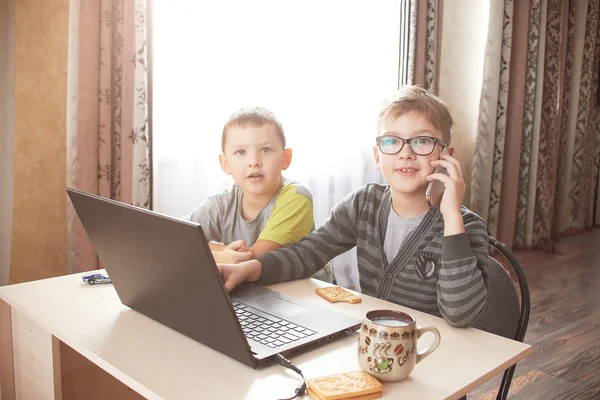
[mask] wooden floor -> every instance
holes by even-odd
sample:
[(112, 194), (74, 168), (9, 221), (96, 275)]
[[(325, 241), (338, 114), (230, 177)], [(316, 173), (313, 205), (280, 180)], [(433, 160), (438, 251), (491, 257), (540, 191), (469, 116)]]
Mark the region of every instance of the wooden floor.
[[(537, 251), (516, 253), (524, 267), (531, 290), (531, 316), (525, 341), (535, 348), (530, 356), (518, 364), (508, 399), (570, 399), (600, 399), (600, 228), (587, 233), (562, 239), (558, 244), (555, 253)], [(499, 378), (469, 394), (468, 399), (495, 399)]]

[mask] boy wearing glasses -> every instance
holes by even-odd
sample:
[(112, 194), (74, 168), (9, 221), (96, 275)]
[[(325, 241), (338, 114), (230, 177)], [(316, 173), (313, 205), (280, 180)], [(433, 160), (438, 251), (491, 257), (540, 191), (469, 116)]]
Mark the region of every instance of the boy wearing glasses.
[[(295, 244), (237, 265), (218, 265), (227, 289), (231, 290), (243, 281), (254, 281), (265, 284), (308, 277), (332, 258), (356, 246), (360, 284), (362, 293), (445, 318), (451, 326), (468, 327), (476, 320), (485, 305), (487, 293), (485, 281), (488, 259), (486, 226), (480, 217), (461, 205), (466, 187), (459, 162), (451, 156), (454, 148), (448, 147), (453, 120), (446, 106), (435, 96), (420, 87), (412, 86), (401, 90), (382, 107), (378, 121), (378, 133), (373, 151), (376, 168), (381, 172), (388, 185), (368, 184), (352, 193), (336, 205), (325, 224)], [(445, 190), (438, 209), (430, 209), (425, 194), (428, 182), (438, 180), (444, 184)], [(448, 175), (433, 172), (436, 166), (442, 166), (448, 171)], [(441, 153), (446, 146), (449, 154)]]

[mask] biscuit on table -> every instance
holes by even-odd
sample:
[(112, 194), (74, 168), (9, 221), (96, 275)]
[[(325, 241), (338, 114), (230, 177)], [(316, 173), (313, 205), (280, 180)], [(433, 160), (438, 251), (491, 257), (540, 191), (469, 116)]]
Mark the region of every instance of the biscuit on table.
[(316, 288), (316, 293), (330, 302), (347, 302), (353, 304), (362, 302), (359, 296), (355, 295), (348, 290), (338, 286), (332, 286), (330, 287)]
[(353, 400), (367, 400), (381, 397), (383, 388), (382, 384), (369, 374), (363, 371), (354, 371), (352, 372), (342, 373), (314, 378), (308, 380), (308, 393), (314, 398), (318, 400), (342, 400), (346, 399)]
[[(371, 394), (349, 397), (346, 397), (335, 400), (369, 400), (378, 398), (382, 397), (382, 392), (379, 392)], [(328, 400), (328, 399), (320, 397), (313, 392), (310, 388), (307, 388), (307, 393), (312, 399), (317, 400)]]

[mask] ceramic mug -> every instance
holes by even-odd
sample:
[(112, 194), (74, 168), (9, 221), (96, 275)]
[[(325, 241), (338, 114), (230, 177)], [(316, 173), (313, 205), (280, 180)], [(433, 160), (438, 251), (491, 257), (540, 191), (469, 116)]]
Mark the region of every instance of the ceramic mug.
[[(412, 371), (416, 365), (435, 350), (439, 345), (441, 336), (436, 327), (423, 327), (417, 326), (414, 318), (406, 313), (390, 310), (373, 310), (365, 314), (360, 331), (358, 347), (358, 360), (360, 368), (382, 381), (396, 381), (406, 378)], [(418, 353), (417, 348), (417, 342), (424, 332), (431, 332), (434, 336), (434, 341), (429, 347)]]

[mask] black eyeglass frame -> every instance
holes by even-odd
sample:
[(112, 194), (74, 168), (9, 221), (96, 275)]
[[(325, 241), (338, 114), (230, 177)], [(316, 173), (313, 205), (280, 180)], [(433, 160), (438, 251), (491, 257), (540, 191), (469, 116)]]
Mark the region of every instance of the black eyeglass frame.
[[(442, 140), (434, 137), (428, 136), (419, 136), (412, 138), (406, 139), (398, 136), (392, 135), (383, 135), (376, 137), (376, 143), (379, 149), (383, 154), (390, 155), (394, 155), (400, 153), (403, 149), (406, 144), (408, 144), (409, 148), (415, 155), (420, 156), (425, 156), (429, 155), (433, 153), (435, 149), (435, 144), (440, 144), (444, 148), (449, 146)], [(410, 143), (411, 141), (417, 139), (421, 139), (419, 138), (424, 138), (429, 139), (434, 141), (435, 143), (432, 149), (429, 153), (422, 154), (415, 152)], [(382, 138), (390, 137), (396, 139), (402, 140), (402, 145), (398, 151), (391, 153), (383, 151), (380, 144)]]

